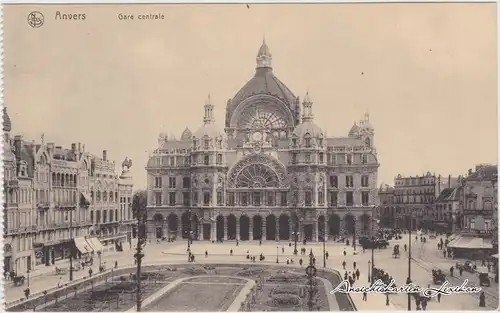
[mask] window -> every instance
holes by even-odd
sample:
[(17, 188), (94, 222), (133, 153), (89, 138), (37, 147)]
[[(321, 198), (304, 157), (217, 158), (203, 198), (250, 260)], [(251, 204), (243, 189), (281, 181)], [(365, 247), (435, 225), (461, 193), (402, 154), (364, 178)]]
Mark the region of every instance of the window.
[(223, 203), (223, 198), (222, 193), (221, 191), (217, 191), (217, 205), (222, 205)]
[(367, 164), (367, 155), (363, 154), (362, 157), (362, 164)]
[(310, 163), (311, 161), (311, 155), (310, 153), (306, 153), (305, 156), (305, 161), (306, 163)]
[(242, 206), (247, 206), (248, 202), (247, 195), (246, 193), (241, 193), (240, 196), (240, 201)]
[(347, 191), (346, 194), (346, 205), (349, 206), (353, 206), (353, 192), (351, 191)]
[(353, 181), (353, 176), (346, 176), (346, 187), (351, 188), (354, 186)]
[(103, 223), (107, 223), (107, 210), (104, 210), (103, 213)]
[(193, 194), (193, 203), (194, 205), (198, 205), (198, 194), (199, 193), (195, 192)]
[(281, 192), (281, 204), (282, 206), (286, 206), (287, 204), (287, 192)]
[(324, 196), (323, 192), (319, 191), (318, 194), (318, 201), (319, 205), (323, 205), (324, 203)]
[(217, 154), (216, 163), (218, 164), (222, 164), (222, 154)]
[(190, 178), (188, 177), (183, 177), (183, 188), (190, 188)]
[(311, 206), (312, 204), (312, 192), (310, 191), (305, 191), (305, 206)]
[(169, 195), (169, 205), (171, 206), (175, 206), (176, 202), (176, 193), (174, 192), (170, 192)]
[(96, 223), (100, 223), (101, 221), (101, 213), (100, 211), (96, 211)]
[(306, 148), (310, 148), (311, 146), (311, 139), (307, 137), (305, 139), (305, 146)]
[(369, 176), (367, 175), (363, 175), (361, 178), (361, 186), (364, 187), (368, 187), (369, 185)]
[(336, 154), (332, 154), (331, 157), (331, 161), (332, 165), (336, 165), (337, 163), (337, 158)]
[(316, 141), (318, 141), (318, 146), (321, 146), (319, 147), (323, 146), (323, 140), (324, 139), (320, 138)]
[(346, 157), (346, 163), (349, 165), (353, 164), (352, 163), (352, 156), (351, 154), (347, 154)]
[(188, 192), (183, 192), (183, 205), (188, 206), (190, 205), (190, 193)]
[(207, 150), (209, 149), (209, 139), (205, 139), (204, 142), (204, 149)]
[(254, 192), (253, 195), (253, 205), (256, 206), (260, 206), (261, 204), (261, 196), (260, 192)]
[(204, 158), (204, 165), (209, 165), (209, 155), (205, 155)]
[(298, 193), (299, 192), (295, 191), (292, 194), (292, 203), (295, 205), (299, 204), (298, 203)]
[(162, 194), (160, 193), (156, 193), (155, 196), (155, 203), (158, 207), (159, 206), (162, 204)]
[(228, 195), (228, 201), (230, 206), (234, 206), (235, 204), (235, 199), (234, 194), (233, 192), (229, 192)]
[(292, 162), (290, 163), (295, 164), (297, 163), (297, 155), (296, 153), (292, 153)]
[(176, 188), (176, 177), (169, 177), (169, 188)]
[(295, 147), (297, 146), (297, 140), (298, 139), (294, 138), (292, 140), (292, 146)]
[(369, 202), (369, 192), (362, 192), (362, 205), (364, 206), (368, 206)]
[(330, 177), (330, 186), (336, 188), (338, 187), (338, 177), (334, 175), (333, 175), (331, 176)]
[(334, 191), (330, 192), (330, 206), (334, 207), (337, 206), (337, 191)]
[(204, 192), (204, 194), (203, 201), (204, 205), (208, 206), (210, 203), (210, 192)]
[(322, 163), (324, 162), (324, 153), (319, 153), (319, 162)]
[(90, 220), (93, 224), (94, 220), (94, 211), (90, 211)]
[(170, 166), (175, 166), (175, 157), (170, 157)]
[(274, 194), (275, 193), (269, 192), (267, 194), (267, 205), (270, 206), (274, 206)]

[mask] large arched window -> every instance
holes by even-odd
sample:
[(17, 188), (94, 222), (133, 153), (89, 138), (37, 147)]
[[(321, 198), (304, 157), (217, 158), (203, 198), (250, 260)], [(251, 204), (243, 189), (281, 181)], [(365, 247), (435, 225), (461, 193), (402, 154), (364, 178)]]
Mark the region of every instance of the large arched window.
[(259, 164), (251, 164), (243, 169), (239, 174), (236, 180), (236, 187), (253, 188), (278, 187), (279, 183), (278, 178), (276, 174), (272, 169), (265, 165)]
[(241, 112), (237, 118), (237, 127), (240, 129), (247, 129), (258, 130), (264, 129), (268, 130), (277, 129), (284, 129), (287, 127), (287, 123), (285, 115), (282, 111), (277, 104), (271, 103), (256, 103), (248, 106)]

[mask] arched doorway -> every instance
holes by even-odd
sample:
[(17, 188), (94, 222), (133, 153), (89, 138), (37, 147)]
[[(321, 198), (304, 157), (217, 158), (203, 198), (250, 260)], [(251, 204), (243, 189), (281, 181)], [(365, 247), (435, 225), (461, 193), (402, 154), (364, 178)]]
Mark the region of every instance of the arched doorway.
[(171, 213), (170, 215), (169, 213), (167, 220), (167, 224), (168, 228), (169, 236), (173, 236), (175, 237), (178, 231), (178, 217), (175, 213)]
[(353, 235), (355, 232), (355, 219), (353, 215), (349, 214), (347, 214), (344, 219), (346, 231), (346, 235)]
[(253, 219), (253, 240), (261, 240), (262, 238), (262, 217), (259, 215), (254, 215), (252, 219)]
[(158, 239), (162, 239), (164, 236), (163, 232), (163, 228), (164, 218), (162, 214), (158, 213), (156, 213), (153, 217), (153, 222), (155, 229), (155, 237)]
[(266, 239), (269, 240), (276, 240), (276, 218), (275, 216), (271, 214), (266, 217)]
[(330, 236), (335, 236), (335, 237), (340, 235), (340, 217), (336, 214), (332, 214), (329, 216), (328, 223), (328, 232)]
[(290, 238), (290, 219), (288, 215), (286, 214), (281, 214), (279, 218), (279, 240), (289, 240)]
[(249, 240), (250, 221), (248, 216), (244, 215), (243, 214), (240, 218), (240, 240)]
[(181, 235), (183, 239), (185, 239), (189, 237), (189, 233), (191, 230), (191, 216), (190, 218), (191, 213), (189, 211), (182, 214), (181, 219), (182, 234)]
[(326, 238), (324, 238), (326, 235), (326, 231), (325, 233), (326, 228), (325, 217), (324, 215), (320, 215), (318, 219), (318, 240), (321, 241), (326, 240)]
[(223, 240), (224, 238), (224, 226), (225, 228), (224, 216), (220, 215), (218, 217), (217, 215), (216, 226), (216, 237), (218, 241)]
[(371, 235), (371, 227), (370, 216), (367, 214), (363, 214), (360, 219), (361, 224), (362, 234), (366, 236), (369, 235)]
[(237, 231), (236, 218), (233, 214), (230, 214), (227, 218), (227, 239), (230, 240), (235, 240), (236, 238)]
[(193, 235), (191, 239), (194, 240), (198, 240), (199, 236), (200, 226), (199, 228), (200, 223), (197, 214), (193, 214), (192, 217), (192, 227)]

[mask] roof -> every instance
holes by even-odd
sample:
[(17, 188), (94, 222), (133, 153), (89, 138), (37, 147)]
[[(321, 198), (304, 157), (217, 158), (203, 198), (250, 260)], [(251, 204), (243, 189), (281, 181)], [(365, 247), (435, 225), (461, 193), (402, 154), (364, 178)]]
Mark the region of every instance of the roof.
[(215, 137), (224, 135), (225, 133), (223, 128), (218, 126), (216, 123), (206, 123), (196, 131), (193, 135), (193, 137), (198, 138), (202, 138), (205, 136), (207, 136), (211, 138), (215, 138)]
[(294, 128), (293, 134), (301, 138), (306, 134), (308, 133), (314, 138), (318, 137), (323, 134), (323, 130), (312, 121), (305, 121), (296, 126), (295, 130)]
[(491, 241), (487, 238), (474, 237), (468, 236), (459, 236), (453, 240), (449, 242), (448, 247), (452, 248), (475, 249), (491, 249), (492, 247)]
[(171, 140), (169, 141), (163, 141), (158, 148), (160, 150), (179, 149), (187, 149), (191, 148), (191, 142), (189, 141)]
[(187, 127), (186, 127), (181, 136), (181, 140), (191, 140), (191, 139), (193, 135), (189, 128)]
[(458, 188), (446, 188), (444, 189), (443, 189), (436, 200), (436, 202), (453, 201), (459, 201), (460, 199), (460, 189)]
[(482, 165), (476, 166), (476, 171), (471, 174), (471, 175), (467, 176), (466, 180), (470, 181), (474, 181), (489, 180), (497, 179), (498, 166), (496, 165), (491, 165), (487, 164), (489, 165)]
[(7, 112), (7, 108), (5, 106), (3, 109), (3, 131), (8, 132), (12, 131), (11, 130), (12, 125), (11, 124), (11, 120)]

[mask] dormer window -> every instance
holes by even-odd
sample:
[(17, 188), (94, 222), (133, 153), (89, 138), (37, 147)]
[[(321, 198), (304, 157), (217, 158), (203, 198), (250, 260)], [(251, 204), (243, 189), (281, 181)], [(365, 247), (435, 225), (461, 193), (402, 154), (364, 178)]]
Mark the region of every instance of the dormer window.
[(346, 157), (346, 163), (349, 165), (353, 164), (352, 163), (352, 156), (351, 154), (347, 154)]
[(209, 139), (204, 139), (204, 149), (207, 150), (209, 149)]
[(305, 146), (306, 148), (310, 148), (311, 146), (311, 139), (310, 137), (306, 137), (305, 139), (304, 137)]
[(297, 139), (296, 138), (292, 138), (292, 146), (295, 147), (297, 146)]
[(322, 147), (321, 146), (323, 145), (323, 140), (324, 139), (320, 138), (318, 140), (318, 146)]
[(362, 155), (362, 164), (367, 164), (367, 155)]

